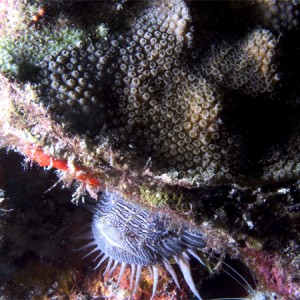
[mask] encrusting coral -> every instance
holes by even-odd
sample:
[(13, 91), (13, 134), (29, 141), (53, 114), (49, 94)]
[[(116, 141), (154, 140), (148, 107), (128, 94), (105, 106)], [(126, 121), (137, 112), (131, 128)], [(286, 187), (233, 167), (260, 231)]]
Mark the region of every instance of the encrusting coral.
[[(211, 208), (201, 211), (207, 204), (205, 199), (234, 198), (252, 202), (252, 197), (256, 197), (252, 208), (259, 224), (261, 219), (256, 213), (262, 197), (272, 199), (284, 189), (297, 191), (300, 168), (299, 117), (299, 83), (297, 77), (299, 66), (299, 4), (293, 1), (287, 2), (266, 0), (241, 4), (234, 1), (216, 2), (172, 0), (135, 3), (123, 1), (86, 4), (84, 14), (80, 13), (82, 3), (73, 4), (42, 1), (31, 5), (13, 6), (19, 1), (14, 1), (4, 14), (8, 19), (8, 11), (16, 11), (21, 21), (5, 26), (0, 39), (1, 146), (13, 148), (43, 166), (49, 166), (59, 169), (64, 180), (77, 179), (95, 198), (97, 191), (107, 189), (134, 203), (142, 203), (151, 210), (151, 205), (174, 210), (179, 214), (193, 211), (187, 220), (205, 231), (207, 248), (212, 248), (217, 254), (227, 250), (232, 256), (238, 253), (247, 261), (243, 254), (252, 252), (225, 245), (227, 239), (221, 242), (224, 233), (234, 235), (235, 229), (232, 223), (223, 224), (221, 212), (211, 230), (202, 227), (203, 221), (211, 221)], [(283, 291), (277, 287), (277, 291), (292, 299), (300, 290)], [(237, 219), (247, 223), (247, 216), (239, 206)], [(296, 205), (299, 198), (286, 195)], [(223, 233), (218, 236), (217, 226), (222, 226)], [(294, 218), (294, 210), (288, 220)], [(107, 15), (100, 11), (105, 8)], [(116, 14), (120, 20), (115, 22)], [(240, 235), (235, 233), (236, 241)]]
[[(190, 11), (184, 3), (178, 2), (174, 7), (164, 4), (154, 4), (139, 15), (128, 30), (95, 40), (80, 30), (66, 26), (58, 31), (45, 28), (31, 30), (16, 41), (3, 39), (1, 71), (30, 82), (30, 89), (38, 106), (42, 106), (55, 122), (62, 122), (66, 134), (80, 136), (81, 143), (88, 144), (90, 161), (81, 161), (85, 158), (74, 157), (80, 164), (95, 169), (103, 154), (98, 151), (105, 140), (119, 166), (124, 169), (126, 165), (137, 170), (151, 160), (148, 166), (153, 177), (162, 175), (174, 183), (181, 181), (189, 185), (229, 183), (241, 183), (246, 179), (251, 184), (268, 165), (258, 162), (256, 174), (247, 174), (243, 164), (248, 158), (241, 150), (241, 145), (248, 137), (246, 131), (243, 137), (228, 126), (224, 114), (234, 106), (226, 90), (234, 90), (253, 96), (271, 93), (279, 82), (277, 51), (281, 49), (274, 34), (266, 29), (255, 29), (244, 37), (231, 44), (225, 41), (206, 49), (199, 49)], [(46, 148), (54, 144), (55, 138), (43, 126), (42, 119), (38, 124), (30, 118), (31, 111), (18, 102), (14, 104), (17, 111), (22, 108), (22, 113), (26, 115), (24, 127), (31, 128), (30, 133), (40, 146)], [(72, 156), (74, 151), (60, 148), (48, 154), (63, 158)], [(267, 163), (262, 155), (259, 161)]]

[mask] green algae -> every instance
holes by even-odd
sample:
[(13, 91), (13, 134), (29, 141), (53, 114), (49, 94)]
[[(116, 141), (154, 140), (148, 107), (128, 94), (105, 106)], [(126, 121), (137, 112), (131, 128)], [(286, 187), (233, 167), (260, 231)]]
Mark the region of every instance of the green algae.
[(0, 39), (0, 71), (9, 76), (23, 80), (28, 78), (35, 68), (38, 68), (40, 62), (48, 55), (55, 55), (62, 50), (71, 47), (79, 46), (87, 40), (88, 38), (84, 31), (78, 28), (70, 26), (65, 26), (58, 30), (48, 27), (44, 27), (41, 29), (30, 28), (19, 34), (16, 36), (5, 36)]

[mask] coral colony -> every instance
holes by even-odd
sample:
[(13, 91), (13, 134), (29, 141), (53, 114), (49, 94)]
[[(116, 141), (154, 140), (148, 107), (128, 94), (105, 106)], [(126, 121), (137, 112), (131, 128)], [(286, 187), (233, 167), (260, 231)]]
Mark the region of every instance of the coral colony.
[[(91, 239), (82, 248), (93, 247), (87, 255), (99, 254), (95, 260), (96, 269), (104, 262), (108, 264), (103, 274), (113, 273), (119, 265), (118, 284), (127, 268), (131, 269), (129, 295), (138, 297), (138, 287), (149, 267), (153, 276), (152, 300), (159, 292), (159, 268), (165, 268), (176, 285), (180, 286), (178, 276), (182, 276), (194, 296), (200, 299), (200, 282), (193, 279), (190, 262), (194, 258), (204, 269), (209, 267), (209, 257), (216, 257), (221, 265), (225, 256), (237, 259), (248, 267), (258, 282), (257, 291), (246, 285), (250, 297), (300, 299), (299, 203), (300, 145), (300, 97), (299, 73), (300, 62), (299, 5), (297, 1), (262, 0), (258, 1), (154, 1), (132, 2), (122, 1), (80, 2), (34, 1), (30, 4), (16, 0), (3, 2), (0, 38), (0, 98), (1, 147), (15, 150), (40, 165), (58, 169), (61, 181), (75, 180), (80, 183), (78, 194), (86, 190), (99, 201), (90, 210), (95, 214), (86, 238)], [(287, 231), (283, 238), (280, 225)], [(175, 262), (182, 274), (175, 267)]]

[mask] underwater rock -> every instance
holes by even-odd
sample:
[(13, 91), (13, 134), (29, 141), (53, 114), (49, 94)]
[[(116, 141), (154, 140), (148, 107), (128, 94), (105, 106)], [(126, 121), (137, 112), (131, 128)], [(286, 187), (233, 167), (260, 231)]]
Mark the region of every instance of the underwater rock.
[[(87, 189), (95, 199), (98, 192), (106, 190), (121, 197), (134, 210), (135, 205), (143, 205), (147, 211), (157, 209), (166, 215), (172, 213), (203, 232), (205, 247), (194, 248), (206, 258), (210, 251), (221, 259), (227, 253), (249, 265), (262, 286), (290, 299), (298, 298), (299, 267), (295, 263), (299, 255), (298, 209), (299, 205), (299, 81), (297, 77), (299, 66), (299, 4), (295, 2), (268, 1), (250, 1), (243, 4), (232, 1), (216, 2), (175, 0), (134, 3), (124, 1), (88, 3), (79, 1), (75, 3), (39, 1), (24, 5), (17, 1), (4, 4), (0, 44), (1, 146), (16, 150), (42, 166), (53, 167), (61, 171), (58, 175), (65, 183), (75, 179), (81, 182), (78, 195)], [(263, 264), (278, 260), (278, 267), (270, 270)], [(9, 24), (12, 12), (18, 16)], [(255, 256), (262, 257), (255, 266)], [(270, 282), (277, 277), (275, 285)]]

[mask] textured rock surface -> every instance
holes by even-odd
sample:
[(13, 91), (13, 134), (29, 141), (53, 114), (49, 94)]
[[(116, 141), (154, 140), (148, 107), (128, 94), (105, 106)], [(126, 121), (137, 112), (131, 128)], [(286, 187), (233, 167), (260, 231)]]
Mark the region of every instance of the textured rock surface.
[[(206, 221), (210, 224), (212, 240), (208, 244), (218, 253), (227, 251), (250, 265), (260, 284), (292, 299), (298, 297), (297, 281), (299, 277), (299, 185), (298, 181), (300, 167), (299, 146), (299, 6), (296, 2), (262, 1), (187, 2), (179, 1), (154, 1), (137, 3), (124, 1), (92, 3), (44, 2), (28, 5), (15, 1), (9, 3), (3, 2), (0, 45), (1, 145), (12, 147), (44, 166), (53, 166), (64, 171), (63, 180), (82, 179), (91, 193), (106, 188), (123, 194), (126, 198), (186, 214), (186, 218), (199, 225)], [(235, 240), (234, 246), (222, 242), (216, 229)], [(277, 261), (279, 265), (271, 269), (263, 262)], [(255, 266), (255, 256), (262, 258)]]

